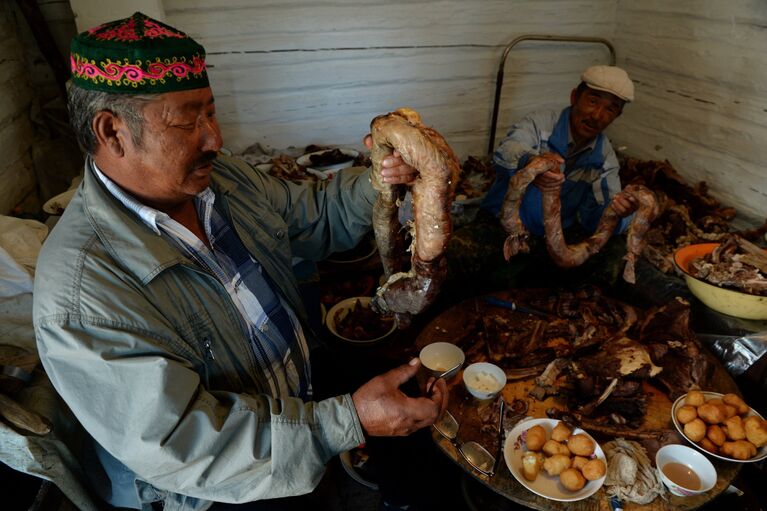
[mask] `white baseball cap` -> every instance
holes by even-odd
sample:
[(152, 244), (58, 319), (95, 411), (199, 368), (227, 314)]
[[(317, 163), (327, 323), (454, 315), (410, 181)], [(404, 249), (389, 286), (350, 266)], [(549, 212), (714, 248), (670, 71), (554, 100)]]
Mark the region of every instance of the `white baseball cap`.
[(634, 101), (634, 85), (626, 72), (622, 69), (616, 66), (596, 65), (588, 68), (581, 74), (581, 79), (589, 88), (610, 93), (628, 102)]

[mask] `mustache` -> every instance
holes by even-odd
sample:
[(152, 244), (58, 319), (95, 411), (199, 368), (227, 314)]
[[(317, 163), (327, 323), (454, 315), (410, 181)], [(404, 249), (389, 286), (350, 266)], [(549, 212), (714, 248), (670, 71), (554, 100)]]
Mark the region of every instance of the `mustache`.
[(206, 165), (212, 162), (217, 156), (217, 152), (213, 151), (209, 151), (204, 153), (194, 162), (193, 167), (195, 168)]

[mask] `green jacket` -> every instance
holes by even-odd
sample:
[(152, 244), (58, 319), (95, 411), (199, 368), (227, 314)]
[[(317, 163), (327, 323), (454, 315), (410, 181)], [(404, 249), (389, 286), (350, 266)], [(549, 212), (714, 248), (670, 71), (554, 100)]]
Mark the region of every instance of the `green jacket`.
[[(349, 394), (313, 403), (290, 398), (280, 401), (262, 393), (266, 386), (243, 330), (242, 319), (222, 285), (129, 212), (100, 183), (88, 167), (82, 185), (44, 245), (38, 261), (34, 294), (34, 324), (41, 360), (52, 383), (95, 442), (90, 459), (98, 469), (88, 468), (102, 497), (119, 507), (141, 507), (154, 500), (165, 500), (165, 509), (205, 509), (211, 501), (240, 502), (308, 493), (318, 484), (328, 459), (363, 442), (365, 438)], [(321, 261), (327, 254), (353, 247), (370, 228), (375, 192), (364, 169), (350, 169), (317, 186), (301, 186), (274, 178), (237, 159), (219, 156), (210, 187), (217, 193), (216, 205), (230, 220), (248, 250), (258, 260), (301, 319), (307, 318), (290, 265), (292, 256)]]

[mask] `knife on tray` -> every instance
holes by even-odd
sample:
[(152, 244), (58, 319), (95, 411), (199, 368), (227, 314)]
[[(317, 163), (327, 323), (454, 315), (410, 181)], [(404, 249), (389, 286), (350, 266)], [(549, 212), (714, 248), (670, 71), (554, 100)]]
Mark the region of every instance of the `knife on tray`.
[(511, 301), (503, 300), (490, 296), (485, 296), (483, 299), (487, 304), (505, 308), (512, 310), (545, 318), (549, 318), (552, 316), (545, 312), (539, 310), (516, 304), (515, 302)]
[(498, 445), (495, 458), (495, 462), (493, 468), (493, 475), (497, 474), (500, 460), (503, 456), (504, 432), (505, 434), (504, 428), (503, 421), (505, 410), (505, 401), (502, 394), (499, 396), (500, 402), (499, 411), (498, 434)]

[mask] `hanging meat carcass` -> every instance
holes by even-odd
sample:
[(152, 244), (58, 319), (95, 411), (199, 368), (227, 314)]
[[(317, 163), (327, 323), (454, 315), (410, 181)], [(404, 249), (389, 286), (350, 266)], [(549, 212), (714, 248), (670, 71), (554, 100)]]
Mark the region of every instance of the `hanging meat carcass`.
[[(460, 172), (460, 162), (442, 136), (431, 128), (424, 126), (417, 112), (404, 108), (378, 117), (371, 122), (372, 147), (371, 156), (373, 169), (372, 180), (374, 188), (380, 192), (374, 208), (373, 221), (375, 235), (387, 282), (378, 289), (371, 305), (380, 313), (395, 313), (399, 327), (408, 326), (410, 315), (422, 312), (434, 301), (446, 277), (447, 265), (444, 252), (452, 232), (450, 210)], [(402, 262), (405, 240), (398, 218), (398, 207), (406, 192), (406, 186), (383, 183), (380, 176), (381, 162), (394, 151), (398, 151), (405, 162), (419, 171), (419, 175), (411, 188), (414, 218), (410, 226), (412, 238), (411, 248), (411, 268), (405, 272)]]

